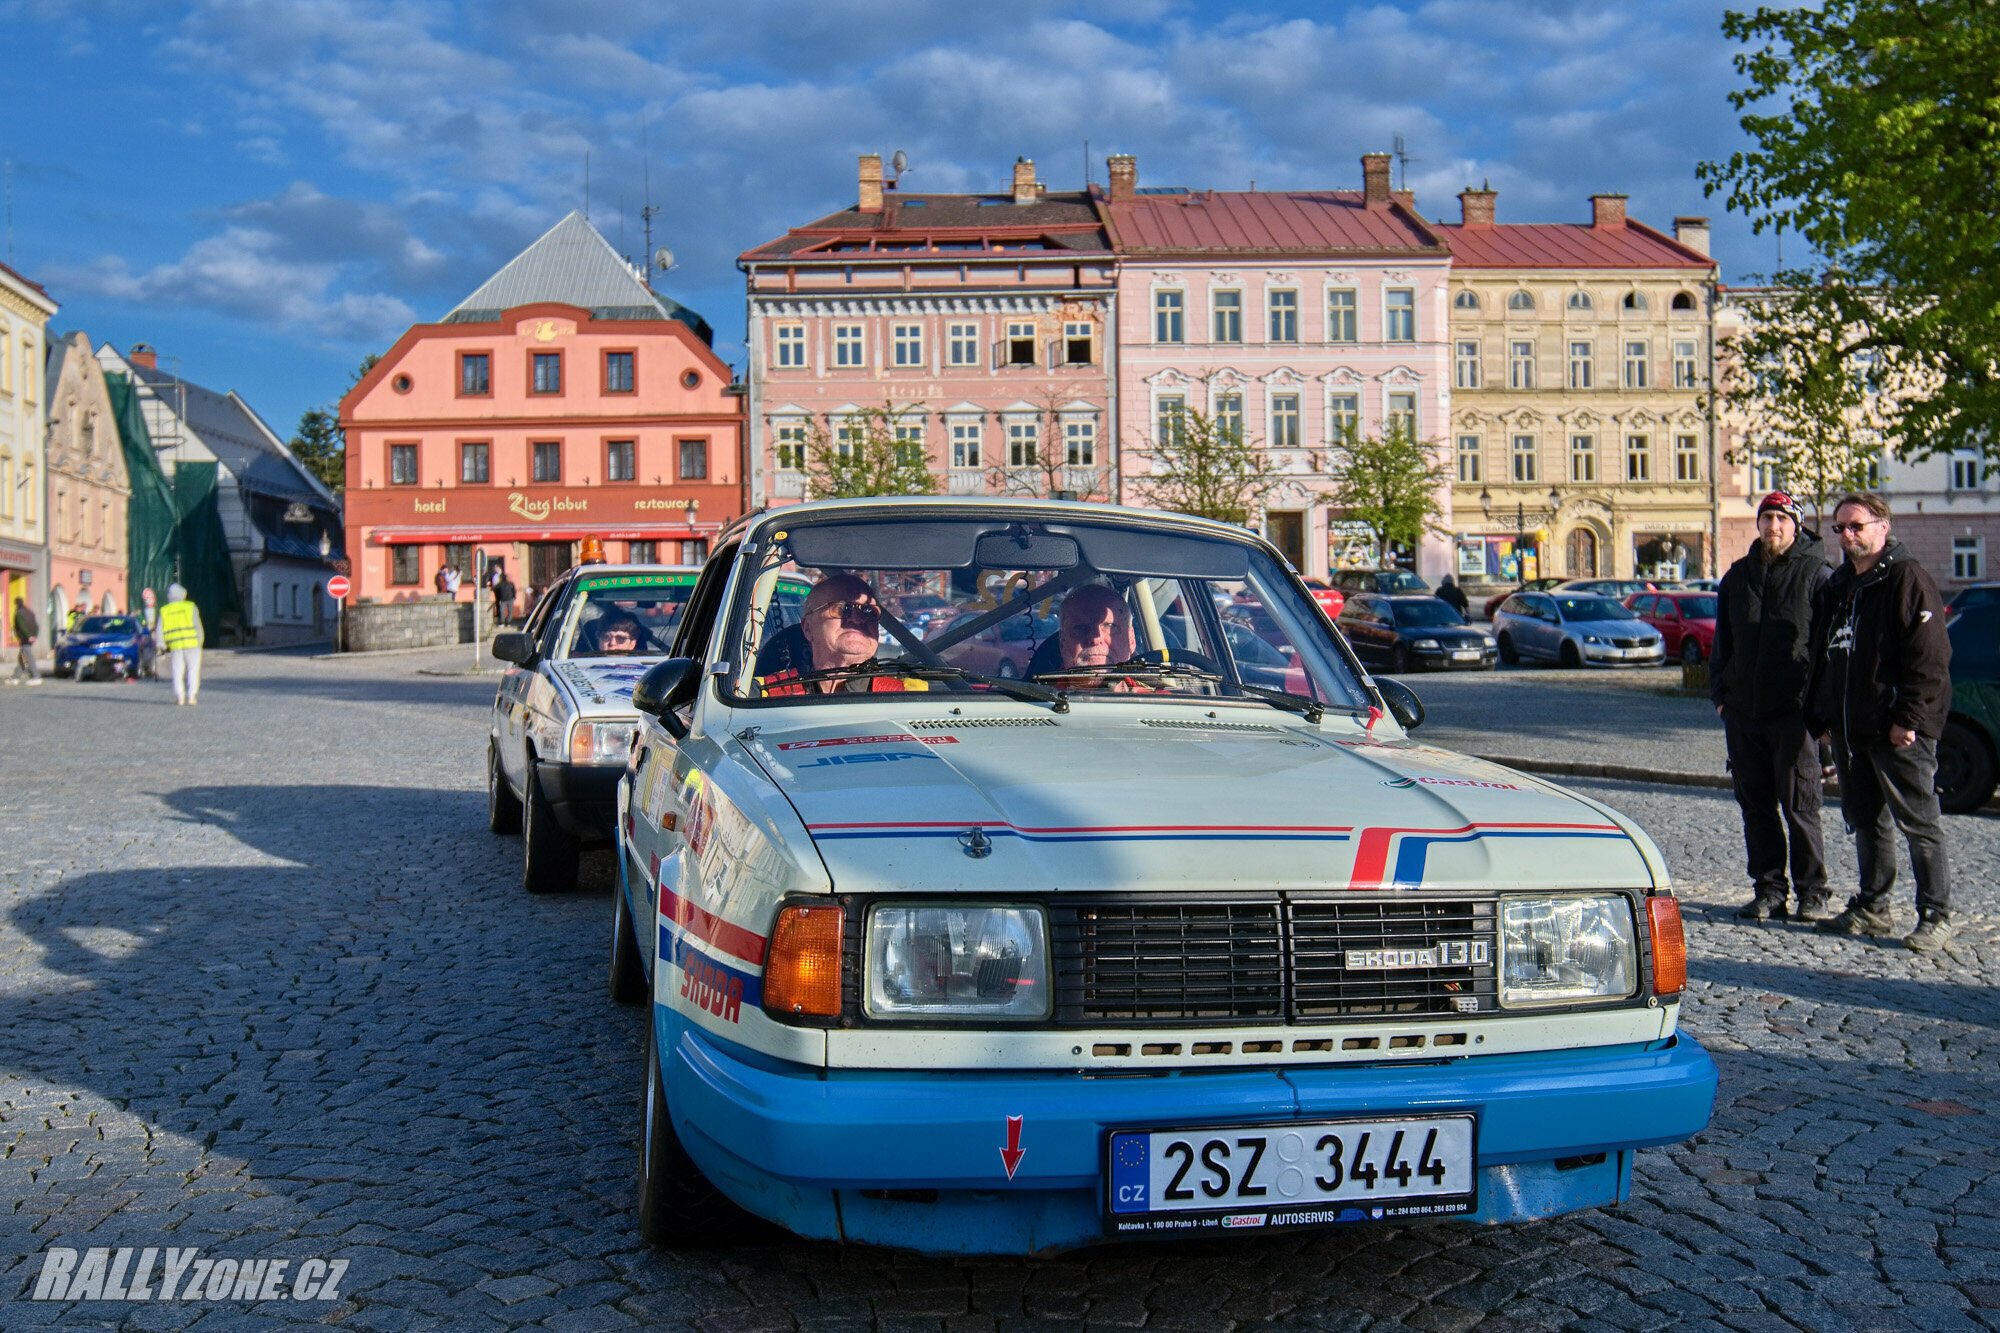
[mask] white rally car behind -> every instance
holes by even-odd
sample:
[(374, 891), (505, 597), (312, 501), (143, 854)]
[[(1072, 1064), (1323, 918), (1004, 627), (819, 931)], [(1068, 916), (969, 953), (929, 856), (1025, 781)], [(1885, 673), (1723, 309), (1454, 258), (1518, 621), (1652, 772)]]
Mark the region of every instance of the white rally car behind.
[[(1161, 513), (1034, 501), (903, 499), (814, 503), (751, 517), (717, 542), (667, 660), (634, 693), (645, 726), (618, 794), (619, 875), (610, 981), (614, 997), (650, 1001), (638, 1221), (653, 1243), (696, 1243), (722, 1235), (736, 1207), (809, 1235), (951, 1253), (1039, 1252), (1101, 1241), (1295, 1229), (1385, 1219), (1520, 1222), (1624, 1199), (1638, 1148), (1686, 1139), (1708, 1123), (1717, 1069), (1676, 1024), (1686, 965), (1679, 913), (1659, 851), (1624, 815), (1553, 784), (1412, 740), (1422, 706), (1399, 682), (1371, 680), (1273, 547), (1239, 528)], [(997, 626), (1032, 645), (1016, 675), (1000, 676), (988, 642)]]

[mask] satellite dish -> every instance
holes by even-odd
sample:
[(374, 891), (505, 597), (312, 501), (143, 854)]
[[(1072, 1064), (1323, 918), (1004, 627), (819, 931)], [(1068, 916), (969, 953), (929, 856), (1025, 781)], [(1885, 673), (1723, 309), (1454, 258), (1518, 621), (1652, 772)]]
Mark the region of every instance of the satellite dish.
[(909, 162), (907, 155), (903, 150), (897, 150), (893, 155), (891, 164), (894, 171), (899, 176), (908, 170)]
[(674, 266), (675, 260), (672, 251), (668, 248), (663, 246), (656, 250), (653, 257), (654, 264), (661, 271), (670, 271)]

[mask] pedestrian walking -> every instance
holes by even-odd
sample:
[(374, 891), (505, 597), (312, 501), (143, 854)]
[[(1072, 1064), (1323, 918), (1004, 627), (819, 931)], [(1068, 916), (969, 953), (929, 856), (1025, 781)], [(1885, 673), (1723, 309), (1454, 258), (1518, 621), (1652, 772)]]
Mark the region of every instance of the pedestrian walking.
[(438, 592), (455, 600), (461, 586), (462, 575), (455, 565), (445, 564), (440, 567), (435, 581)]
[(1815, 731), (1830, 731), (1840, 781), (1844, 822), (1855, 839), (1861, 884), (1842, 912), (1816, 928), (1841, 935), (1887, 936), (1893, 933), (1892, 897), (1897, 871), (1893, 834), (1900, 828), (1910, 855), (1919, 924), (1902, 942), (1912, 950), (1935, 950), (1951, 939), (1950, 872), (1935, 784), (1938, 739), (1947, 718), (1952, 690), (1945, 608), (1931, 576), (1892, 534), (1890, 508), (1878, 494), (1847, 494), (1835, 507), (1833, 529), (1847, 557), (1817, 598), (1813, 624), (1813, 666), (1806, 711)]
[(516, 586), (502, 569), (494, 585), (496, 624), (506, 625), (512, 623), (512, 614), (517, 592)]
[(185, 588), (176, 583), (168, 585), (166, 605), (160, 608), (158, 638), (169, 656), (175, 704), (193, 706), (198, 702), (204, 629), (198, 609), (187, 597)]
[(1463, 616), (1467, 614), (1469, 603), (1465, 594), (1450, 575), (1444, 575), (1435, 593), (1436, 597), (1451, 606)]
[(8, 684), (40, 685), (41, 679), (34, 655), (35, 642), (39, 634), (39, 622), (27, 600), (15, 601), (11, 621), (17, 644), (17, 664)]
[(1735, 914), (1743, 920), (1786, 919), (1789, 894), (1796, 894), (1795, 919), (1816, 923), (1831, 916), (1820, 819), (1823, 781), (1816, 731), (1806, 725), (1804, 706), (1810, 669), (1813, 602), (1831, 574), (1820, 537), (1802, 526), (1803, 510), (1790, 495), (1773, 491), (1758, 505), (1756, 542), (1722, 576), (1710, 668), (1710, 697), (1724, 725), (1729, 767), (1741, 815), (1753, 898)]

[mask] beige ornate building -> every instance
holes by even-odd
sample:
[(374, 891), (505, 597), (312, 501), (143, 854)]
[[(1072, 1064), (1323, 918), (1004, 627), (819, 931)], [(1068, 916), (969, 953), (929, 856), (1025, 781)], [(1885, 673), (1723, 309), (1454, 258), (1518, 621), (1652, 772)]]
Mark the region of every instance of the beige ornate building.
[(43, 409), (46, 326), (59, 307), (40, 287), (0, 263), (0, 646), (13, 647), (12, 608), (16, 602), (29, 601), (42, 621), (44, 644), (52, 633), (42, 609), (46, 604), (48, 554), (45, 518), (44, 419)]
[(50, 608), (59, 614), (79, 605), (98, 612), (130, 610), (126, 515), (131, 490), (103, 369), (84, 332), (76, 332), (51, 341), (48, 363), (48, 430), (46, 448), (49, 502)]
[(1451, 247), (1452, 450), (1458, 575), (1465, 584), (1499, 589), (1529, 577), (1693, 577), (1715, 573), (1715, 447), (1707, 407), (1717, 266), (1709, 259), (1707, 219), (1677, 218), (1673, 238), (1626, 216), (1624, 195), (1594, 195), (1589, 224), (1497, 224), (1493, 190), (1462, 192), (1462, 223), (1440, 227)]

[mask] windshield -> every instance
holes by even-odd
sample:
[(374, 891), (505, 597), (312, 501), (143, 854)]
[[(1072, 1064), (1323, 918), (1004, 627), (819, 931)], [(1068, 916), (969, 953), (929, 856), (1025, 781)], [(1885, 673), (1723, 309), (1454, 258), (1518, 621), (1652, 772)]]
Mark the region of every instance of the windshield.
[(1423, 601), (1391, 602), (1396, 624), (1403, 627), (1421, 628), (1461, 626), (1466, 623), (1464, 618), (1455, 608), (1444, 602), (1433, 598)]
[[(748, 578), (741, 579), (728, 622), (733, 647), (716, 655), (736, 664), (723, 689), (735, 700), (754, 701), (911, 691), (1015, 695), (1256, 697), (1259, 689), (1297, 695), (1334, 709), (1366, 710), (1370, 698), (1326, 627), (1323, 614), (1268, 554), (1246, 543), (1130, 523), (1021, 520), (983, 513), (919, 519), (839, 514), (778, 528)], [(776, 590), (802, 580), (809, 594), (789, 604)]]
[(1558, 606), (1561, 619), (1566, 622), (1637, 620), (1636, 614), (1621, 604), (1607, 597), (1591, 596), (1558, 596), (1553, 599)]
[(80, 632), (87, 634), (133, 634), (139, 632), (139, 625), (135, 618), (123, 616), (96, 616), (85, 618), (80, 627)]
[(1431, 591), (1428, 585), (1417, 575), (1408, 571), (1385, 571), (1377, 576), (1377, 590), (1386, 593), (1427, 593)]
[(695, 574), (642, 574), (611, 574), (579, 577), (552, 655), (556, 659), (619, 656), (666, 655), (684, 606), (695, 584)]

